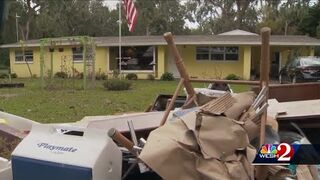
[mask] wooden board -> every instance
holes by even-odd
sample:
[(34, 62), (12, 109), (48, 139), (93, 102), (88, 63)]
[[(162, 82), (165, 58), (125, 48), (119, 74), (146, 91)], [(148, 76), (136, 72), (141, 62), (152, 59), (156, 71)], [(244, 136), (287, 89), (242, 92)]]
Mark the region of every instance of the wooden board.
[(269, 100), (270, 104), (269, 102), (268, 114), (276, 114), (278, 110), (286, 113), (281, 113), (276, 116), (277, 120), (285, 120), (300, 119), (302, 120), (308, 118), (314, 118), (319, 117), (319, 124), (320, 122), (320, 99), (316, 100), (296, 101), (275, 103), (277, 102), (273, 101)]

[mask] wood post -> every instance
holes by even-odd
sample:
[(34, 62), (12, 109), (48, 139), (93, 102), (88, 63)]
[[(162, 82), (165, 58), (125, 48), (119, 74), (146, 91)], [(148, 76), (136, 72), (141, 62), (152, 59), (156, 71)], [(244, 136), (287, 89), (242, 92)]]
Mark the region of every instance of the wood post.
[[(265, 27), (261, 29), (261, 37), (262, 41), (261, 48), (261, 53), (260, 72), (260, 88), (261, 90), (264, 85), (267, 89), (266, 96), (267, 96), (266, 101), (268, 100), (269, 80), (270, 62), (270, 38), (271, 30), (269, 27)], [(267, 113), (265, 112), (262, 117), (261, 121), (260, 140), (260, 145), (263, 145), (265, 141), (265, 127), (266, 123)]]
[(188, 96), (188, 98), (192, 98), (195, 94), (195, 92), (189, 80), (190, 79), (189, 76), (188, 72), (187, 72), (181, 57), (175, 44), (171, 32), (168, 32), (164, 34), (164, 38), (166, 41), (170, 50), (171, 50), (172, 54), (174, 57), (175, 63), (181, 77), (182, 79), (183, 77), (184, 81), (183, 83), (186, 89)]
[[(270, 61), (270, 39), (271, 29), (268, 27), (263, 27), (260, 32), (261, 32), (261, 49), (260, 70), (260, 90), (264, 87), (268, 88), (267, 89), (266, 96), (266, 102), (268, 101), (269, 85), (269, 81)], [(261, 119), (260, 138), (260, 148), (265, 142), (265, 129), (267, 117), (267, 111), (265, 111), (262, 115)], [(266, 179), (267, 175), (267, 171), (264, 166), (258, 166), (256, 170), (256, 177), (258, 180), (262, 180)]]
[(179, 93), (181, 90), (183, 83), (184, 83), (184, 79), (182, 78), (181, 78), (177, 87), (174, 93), (174, 94), (171, 99), (170, 103), (167, 108), (166, 107), (165, 113), (161, 121), (160, 126), (164, 125), (167, 119), (170, 112), (174, 105), (176, 99), (179, 94)]
[(108, 136), (118, 143), (122, 146), (129, 150), (129, 151), (135, 155), (136, 153), (133, 149), (134, 143), (121, 134), (121, 133), (114, 128), (110, 128), (108, 132)]

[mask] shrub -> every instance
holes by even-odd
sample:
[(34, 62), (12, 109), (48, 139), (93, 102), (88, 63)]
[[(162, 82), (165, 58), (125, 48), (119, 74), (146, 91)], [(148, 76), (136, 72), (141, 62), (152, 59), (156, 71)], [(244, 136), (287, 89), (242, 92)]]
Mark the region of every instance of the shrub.
[(129, 80), (137, 80), (138, 78), (138, 76), (134, 73), (131, 73), (127, 74), (125, 78)]
[(68, 76), (68, 74), (64, 72), (57, 72), (57, 74), (56, 72), (54, 76), (58, 78), (67, 78)]
[(15, 73), (11, 73), (11, 78), (17, 78), (17, 74)]
[(113, 70), (113, 72), (112, 77), (117, 79), (117, 77), (118, 79), (120, 74), (119, 70)]
[(166, 81), (173, 81), (174, 79), (174, 78), (173, 74), (169, 72), (166, 72), (162, 74), (161, 79), (161, 80)]
[(0, 73), (0, 79), (3, 79), (8, 78), (8, 74), (2, 73)]
[(147, 79), (152, 81), (156, 79), (155, 78), (154, 75), (150, 74), (148, 74)]
[(240, 76), (239, 78), (238, 76), (234, 74), (230, 74), (225, 77), (226, 80), (240, 80)]
[(107, 79), (107, 75), (104, 73), (97, 73), (95, 77), (97, 81), (98, 80), (106, 80)]
[(83, 72), (79, 73), (78, 73), (75, 78), (79, 79), (83, 79), (84, 77), (84, 76)]
[(108, 90), (120, 91), (125, 90), (129, 90), (131, 86), (131, 83), (127, 81), (118, 79), (110, 79), (103, 83), (103, 86)]

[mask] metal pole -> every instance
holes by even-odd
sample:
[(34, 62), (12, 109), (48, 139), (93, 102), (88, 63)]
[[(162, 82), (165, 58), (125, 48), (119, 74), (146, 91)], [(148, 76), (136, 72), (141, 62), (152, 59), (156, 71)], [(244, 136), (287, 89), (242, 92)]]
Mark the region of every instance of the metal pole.
[(122, 39), (121, 34), (122, 36), (121, 28), (122, 22), (121, 13), (122, 5), (121, 1), (123, 0), (119, 0), (119, 72), (121, 76), (121, 64), (122, 60), (121, 53), (122, 55), (121, 49)]
[(16, 34), (17, 42), (19, 42), (19, 38), (18, 29), (18, 18), (19, 18), (21, 17), (17, 15), (17, 12), (16, 15)]
[(52, 51), (50, 55), (51, 67), (50, 74), (50, 78), (53, 79), (53, 53)]
[(81, 39), (83, 50), (83, 65), (84, 63), (83, 70), (83, 87), (85, 91), (87, 87), (87, 38), (85, 37), (81, 37)]
[(44, 47), (45, 43), (43, 39), (41, 40), (40, 41), (40, 69), (41, 85), (43, 89), (45, 85), (44, 82)]

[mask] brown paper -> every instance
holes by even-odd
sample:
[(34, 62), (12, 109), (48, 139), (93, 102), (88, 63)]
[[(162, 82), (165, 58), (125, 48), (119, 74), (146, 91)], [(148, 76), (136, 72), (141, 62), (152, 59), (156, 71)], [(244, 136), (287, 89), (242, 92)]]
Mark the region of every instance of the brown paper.
[(298, 165), (296, 171), (297, 180), (317, 180), (313, 178), (309, 168), (308, 165)]
[(210, 180), (215, 179), (241, 179), (245, 180), (249, 179), (253, 179), (253, 167), (251, 163), (255, 155), (255, 150), (249, 147), (249, 140), (246, 132), (242, 125), (231, 119), (224, 116), (214, 116), (201, 113), (196, 108), (167, 122), (165, 125), (151, 132), (145, 145), (139, 157), (144, 162), (153, 170), (159, 174), (162, 178), (167, 179), (181, 180), (190, 179), (195, 180), (206, 179)]
[(229, 174), (224, 163), (216, 159), (209, 159), (199, 158), (198, 160), (197, 158), (196, 165), (197, 171), (199, 174), (202, 180), (218, 180), (231, 179)]
[(167, 123), (163, 126), (151, 132), (148, 139), (146, 144), (143, 149), (139, 157), (142, 161), (146, 163), (149, 167), (159, 174), (162, 178), (167, 179), (196, 179), (194, 180), (201, 179), (198, 172), (197, 173), (195, 164), (198, 154), (194, 152), (198, 151), (194, 136), (193, 135), (182, 122), (183, 121), (179, 120)]
[(205, 158), (216, 158), (222, 160), (224, 157), (232, 155), (237, 149), (245, 149), (249, 144), (249, 140), (246, 131), (238, 124), (234, 122), (230, 119), (222, 116), (210, 116), (202, 115), (202, 121), (201, 126), (199, 130), (199, 135), (197, 138), (199, 144), (202, 152)]
[(255, 96), (254, 92), (246, 92), (237, 94), (233, 97), (235, 100), (235, 102), (232, 107), (227, 110), (224, 114), (228, 117), (232, 119), (238, 120), (241, 114), (251, 106), (254, 101)]

